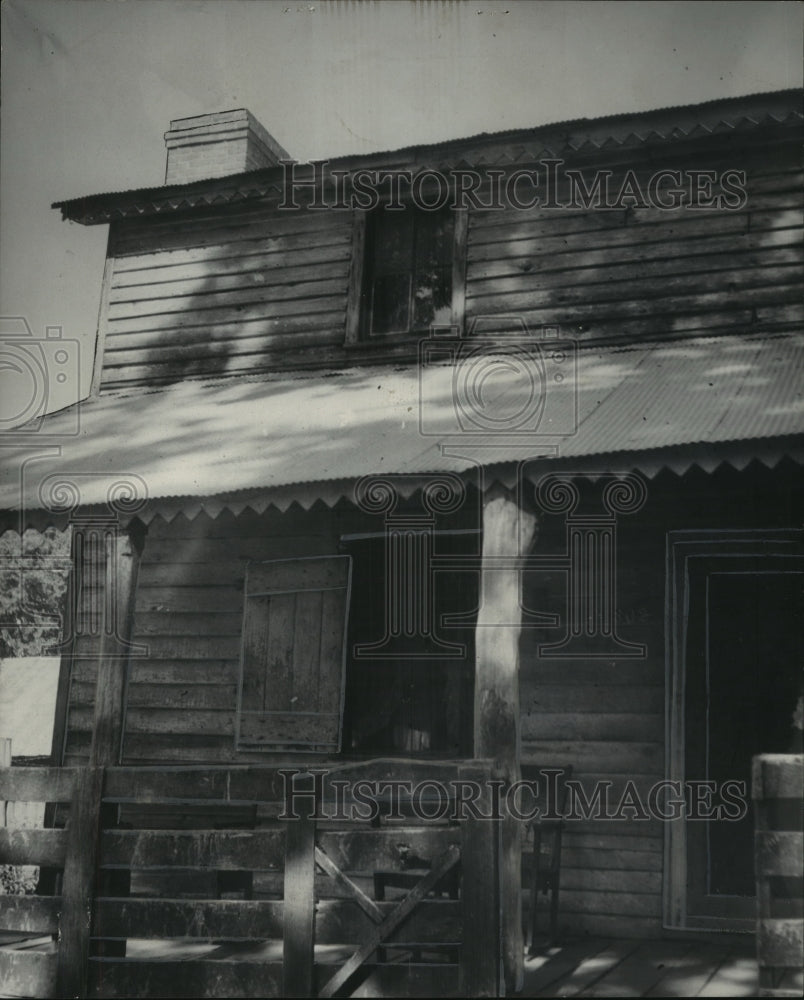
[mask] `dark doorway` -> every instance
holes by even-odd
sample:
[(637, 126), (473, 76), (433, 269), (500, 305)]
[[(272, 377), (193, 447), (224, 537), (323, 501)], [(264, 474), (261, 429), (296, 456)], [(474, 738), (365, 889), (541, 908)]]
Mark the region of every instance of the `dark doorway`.
[[(478, 574), (476, 568), (437, 570), (432, 573), (429, 595), (422, 613), (431, 627), (395, 636), (394, 641), (382, 642), (388, 631), (390, 570), (385, 536), (351, 539), (343, 544), (353, 559), (352, 596), (348, 628), (347, 674), (344, 714), (344, 750), (349, 753), (459, 758), (471, 756), (473, 732), (474, 629), (478, 600)], [(435, 567), (439, 558), (469, 556), (478, 553), (479, 532), (434, 532), (431, 543)], [(459, 627), (444, 620), (450, 616), (462, 616)], [(413, 585), (411, 598), (421, 597), (423, 589)]]
[[(690, 561), (688, 589), (689, 605), (686, 651), (686, 779), (713, 781), (720, 790), (726, 782), (743, 782), (749, 802), (751, 791), (751, 758), (758, 753), (789, 753), (795, 749), (796, 734), (793, 719), (802, 689), (801, 638), (804, 621), (804, 560), (799, 556), (752, 555), (736, 553)], [(754, 918), (753, 816), (750, 807), (742, 819), (692, 820), (687, 823), (688, 853), (687, 884), (688, 913), (699, 916)]]

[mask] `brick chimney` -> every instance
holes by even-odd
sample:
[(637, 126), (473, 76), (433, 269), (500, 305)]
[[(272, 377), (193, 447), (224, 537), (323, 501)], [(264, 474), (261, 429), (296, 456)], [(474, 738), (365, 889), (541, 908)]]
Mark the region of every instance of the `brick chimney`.
[(164, 136), (168, 153), (165, 184), (183, 183), (275, 166), (283, 159), (288, 159), (289, 155), (247, 109), (232, 110), (171, 121), (169, 130)]

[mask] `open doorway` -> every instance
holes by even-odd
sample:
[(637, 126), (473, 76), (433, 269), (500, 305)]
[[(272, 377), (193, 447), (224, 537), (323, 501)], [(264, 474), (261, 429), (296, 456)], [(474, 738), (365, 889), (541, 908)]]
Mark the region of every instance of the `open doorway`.
[[(802, 693), (801, 635), (804, 624), (804, 552), (794, 533), (774, 531), (766, 533), (672, 533), (671, 550), (673, 616), (669, 777), (679, 781), (713, 783), (715, 803), (726, 782), (742, 782), (749, 802), (751, 791), (751, 759), (755, 754), (801, 752), (797, 721)], [(755, 889), (752, 812), (749, 807), (740, 818), (686, 820), (682, 838), (678, 824), (670, 824), (670, 895), (675, 899), (681, 926), (751, 930), (755, 916)]]
[[(478, 601), (478, 574), (476, 568), (435, 570), (428, 584), (410, 589), (411, 600), (425, 599), (425, 605), (413, 617), (419, 628), (389, 629), (389, 593), (391, 570), (387, 569), (388, 553), (384, 534), (344, 539), (344, 548), (353, 558), (352, 597), (349, 615), (343, 749), (348, 753), (462, 758), (471, 756), (473, 736), (474, 632)], [(478, 552), (480, 532), (470, 531), (434, 532), (432, 539), (435, 566), (439, 557), (468, 557)], [(461, 625), (450, 624), (448, 619), (461, 616)]]

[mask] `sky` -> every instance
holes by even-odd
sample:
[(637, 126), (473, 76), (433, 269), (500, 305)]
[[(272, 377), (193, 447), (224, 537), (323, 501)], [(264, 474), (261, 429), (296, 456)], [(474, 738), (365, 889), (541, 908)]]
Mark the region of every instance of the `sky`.
[(60, 326), (79, 358), (80, 383), (69, 387), (77, 399), (88, 391), (108, 227), (63, 223), (50, 203), (95, 193), (159, 185), (164, 181), (164, 134), (171, 119), (246, 106), (291, 155), (300, 160), (368, 152), (579, 117), (592, 117), (801, 86), (804, 6), (800, 2), (597, 2), (353, 0), (2, 0), (2, 110), (0, 144), (0, 317), (25, 317), (37, 339), (48, 326)]

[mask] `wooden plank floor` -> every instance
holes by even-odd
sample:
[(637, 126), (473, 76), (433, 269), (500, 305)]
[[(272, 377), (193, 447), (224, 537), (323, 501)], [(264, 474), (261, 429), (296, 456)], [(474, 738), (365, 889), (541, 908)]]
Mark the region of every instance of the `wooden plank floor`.
[(573, 941), (546, 951), (537, 957), (526, 959), (524, 997), (756, 997), (758, 990), (758, 979), (753, 938), (726, 943), (709, 943), (686, 941), (632, 941), (595, 938)]
[[(733, 942), (647, 941), (590, 938), (574, 941), (546, 950), (540, 957), (526, 958), (523, 997), (756, 997), (758, 980), (753, 938)], [(240, 957), (281, 960), (281, 944), (269, 943), (233, 946), (208, 943), (131, 941), (128, 950), (129, 957), (185, 958), (231, 958), (236, 952)], [(49, 937), (5, 943), (5, 947), (50, 951), (55, 946)], [(343, 961), (351, 951), (347, 948), (318, 948), (316, 955), (318, 961)], [(801, 976), (788, 984), (801, 990)], [(0, 997), (8, 996), (0, 987)]]

